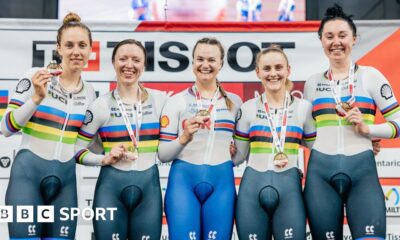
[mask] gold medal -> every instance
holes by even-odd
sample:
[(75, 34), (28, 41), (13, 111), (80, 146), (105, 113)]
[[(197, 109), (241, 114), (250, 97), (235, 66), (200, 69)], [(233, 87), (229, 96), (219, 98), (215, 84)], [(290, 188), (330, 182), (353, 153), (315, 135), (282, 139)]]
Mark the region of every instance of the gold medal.
[(128, 151), (126, 155), (126, 156), (128, 160), (133, 160), (131, 161), (138, 159), (139, 155), (138, 150), (139, 149), (132, 146), (130, 146), (128, 147)]
[(337, 104), (336, 105), (336, 109), (335, 109), (338, 115), (341, 116), (346, 116), (346, 113), (352, 109), (352, 106), (347, 102), (341, 102)]
[(53, 77), (51, 79), (51, 83), (53, 86), (57, 84), (59, 79), (59, 75), (61, 75), (63, 71), (63, 70), (60, 64), (56, 64), (58, 63), (54, 60), (52, 60), (47, 66), (46, 68)]
[(346, 112), (350, 111), (352, 109), (351, 105), (347, 102), (341, 102), (340, 105)]
[(211, 117), (211, 113), (209, 111), (202, 109), (204, 110), (200, 110), (196, 113), (196, 117)]
[(280, 168), (284, 168), (288, 163), (288, 157), (285, 153), (281, 152), (278, 152), (274, 157), (274, 158), (273, 162), (276, 167)]

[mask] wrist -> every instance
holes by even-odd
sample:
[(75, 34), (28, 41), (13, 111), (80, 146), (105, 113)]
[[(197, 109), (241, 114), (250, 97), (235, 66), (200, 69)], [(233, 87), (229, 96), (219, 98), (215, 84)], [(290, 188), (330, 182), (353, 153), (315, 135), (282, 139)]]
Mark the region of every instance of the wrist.
[(191, 138), (190, 138), (183, 134), (183, 136), (182, 134), (179, 138), (179, 142), (181, 145), (185, 145), (191, 141)]
[(106, 154), (108, 155), (105, 155), (103, 159), (101, 161), (101, 165), (104, 166), (109, 165), (109, 162), (110, 154)]
[(34, 103), (36, 105), (40, 105), (41, 101), (42, 103), (43, 98), (39, 96), (35, 95), (32, 97), (33, 104)]

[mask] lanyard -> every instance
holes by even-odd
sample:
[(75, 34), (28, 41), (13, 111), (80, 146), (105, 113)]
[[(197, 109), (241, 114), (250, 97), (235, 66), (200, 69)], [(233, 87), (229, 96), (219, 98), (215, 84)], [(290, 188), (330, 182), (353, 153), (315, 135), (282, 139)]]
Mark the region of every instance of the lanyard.
[(355, 65), (351, 61), (348, 74), (348, 86), (350, 95), (350, 99), (346, 102), (347, 104), (342, 103), (341, 98), (341, 85), (342, 81), (340, 81), (338, 85), (336, 80), (334, 80), (333, 77), (332, 71), (333, 70), (329, 69), (327, 74), (328, 78), (332, 91), (333, 96), (336, 104), (336, 108), (339, 113), (344, 116), (347, 114), (346, 112), (351, 109), (352, 104), (355, 102), (354, 83), (354, 77)]
[(135, 107), (136, 113), (136, 137), (135, 135), (132, 128), (130, 121), (123, 103), (117, 90), (114, 91), (115, 98), (117, 102), (119, 109), (120, 110), (126, 127), (128, 131), (129, 135), (135, 149), (139, 148), (138, 147), (139, 137), (139, 133), (142, 121), (142, 111), (141, 94), (140, 87), (138, 87), (138, 102), (136, 108)]
[(286, 134), (287, 126), (288, 111), (289, 107), (290, 97), (289, 93), (286, 90), (285, 96), (283, 114), (283, 116), (281, 120), (281, 127), (280, 136), (278, 136), (277, 126), (275, 125), (269, 106), (266, 96), (266, 92), (264, 97), (262, 102), (263, 102), (265, 110), (267, 117), (268, 124), (271, 130), (271, 133), (273, 138), (273, 142), (279, 152), (283, 153), (284, 151), (284, 147)]
[[(196, 86), (195, 84), (192, 89), (195, 94), (197, 106), (198, 113), (199, 112), (206, 109), (203, 109), (202, 101), (201, 99), (201, 95)], [(209, 106), (207, 110), (205, 110), (211, 114), (214, 107), (217, 101), (218, 97), (219, 89), (219, 85), (216, 90)]]

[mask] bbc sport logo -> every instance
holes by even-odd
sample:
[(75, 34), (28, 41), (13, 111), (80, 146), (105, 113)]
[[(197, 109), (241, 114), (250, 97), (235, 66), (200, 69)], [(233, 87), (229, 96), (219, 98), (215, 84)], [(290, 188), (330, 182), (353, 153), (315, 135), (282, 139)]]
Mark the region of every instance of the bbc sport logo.
[[(55, 211), (54, 206), (49, 206), (41, 205), (36, 207), (27, 205), (20, 205), (15, 207), (15, 212), (12, 206), (0, 206), (0, 223), (9, 222), (22, 222), (27, 223), (40, 222), (54, 222), (55, 218)], [(113, 221), (115, 213), (117, 210), (117, 208), (97, 208), (93, 209), (88, 207), (83, 209), (77, 208), (68, 208), (64, 207), (59, 210), (59, 221), (73, 221), (81, 216), (83, 220), (87, 221), (91, 221), (95, 219), (97, 221), (101, 220), (106, 221)]]

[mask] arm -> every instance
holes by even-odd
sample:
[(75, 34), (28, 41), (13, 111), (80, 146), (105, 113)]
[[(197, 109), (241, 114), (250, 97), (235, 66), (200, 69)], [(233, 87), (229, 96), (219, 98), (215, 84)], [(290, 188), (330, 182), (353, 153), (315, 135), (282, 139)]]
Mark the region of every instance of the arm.
[(95, 139), (99, 128), (104, 125), (108, 118), (109, 114), (109, 110), (105, 101), (98, 100), (92, 103), (86, 112), (85, 119), (81, 128), (79, 131), (76, 144), (75, 145), (75, 156), (76, 162), (81, 164), (94, 166), (99, 165), (104, 165), (103, 159), (104, 160), (106, 156), (103, 154), (96, 154), (88, 149), (93, 139)]
[(243, 104), (241, 108), (238, 113), (234, 139), (236, 147), (236, 153), (233, 157), (232, 159), (235, 165), (239, 165), (244, 162), (247, 158), (249, 153), (249, 133), (250, 123), (249, 118), (253, 116), (254, 115), (249, 114), (249, 111), (246, 111), (246, 107), (252, 107), (248, 105), (250, 104)]
[(361, 111), (357, 108), (352, 109), (349, 113), (347, 119), (354, 124), (355, 131), (366, 136), (378, 138), (394, 138), (399, 137), (400, 115), (400, 108), (390, 84), (380, 72), (373, 68), (369, 68), (368, 72), (364, 73), (363, 84), (366, 90), (372, 97), (377, 106), (381, 111), (384, 117), (388, 121), (385, 123), (367, 125), (364, 121)]
[(45, 97), (47, 89), (47, 84), (50, 80), (49, 79), (52, 75), (45, 70), (31, 69), (28, 73), (24, 75), (17, 85), (15, 89), (11, 99), (8, 105), (1, 124), (1, 132), (7, 137), (17, 132), (24, 127), (35, 112), (38, 106)]
[(184, 108), (184, 100), (178, 96), (174, 96), (169, 98), (164, 107), (162, 111), (160, 122), (160, 143), (158, 149), (158, 156), (161, 162), (168, 162), (174, 160), (177, 155), (181, 152), (185, 145), (180, 143), (178, 138), (179, 128), (179, 123), (180, 113)]
[(178, 138), (179, 131), (180, 113), (185, 110), (185, 101), (180, 94), (169, 99), (165, 105), (163, 111), (162, 115), (161, 120), (160, 142), (158, 150), (158, 155), (161, 162), (168, 162), (174, 160), (180, 153), (187, 144), (192, 141), (194, 135), (199, 129), (201, 124), (203, 124), (210, 119), (207, 117), (194, 117), (187, 119), (183, 120), (183, 130), (182, 134)]
[(302, 111), (306, 112), (305, 113), (303, 124), (303, 140), (305, 144), (304, 145), (309, 148), (311, 149), (315, 141), (316, 135), (316, 127), (315, 122), (312, 116), (312, 105), (308, 101), (304, 100), (302, 101), (304, 104), (300, 105), (304, 107), (299, 108), (297, 114), (301, 115)]

